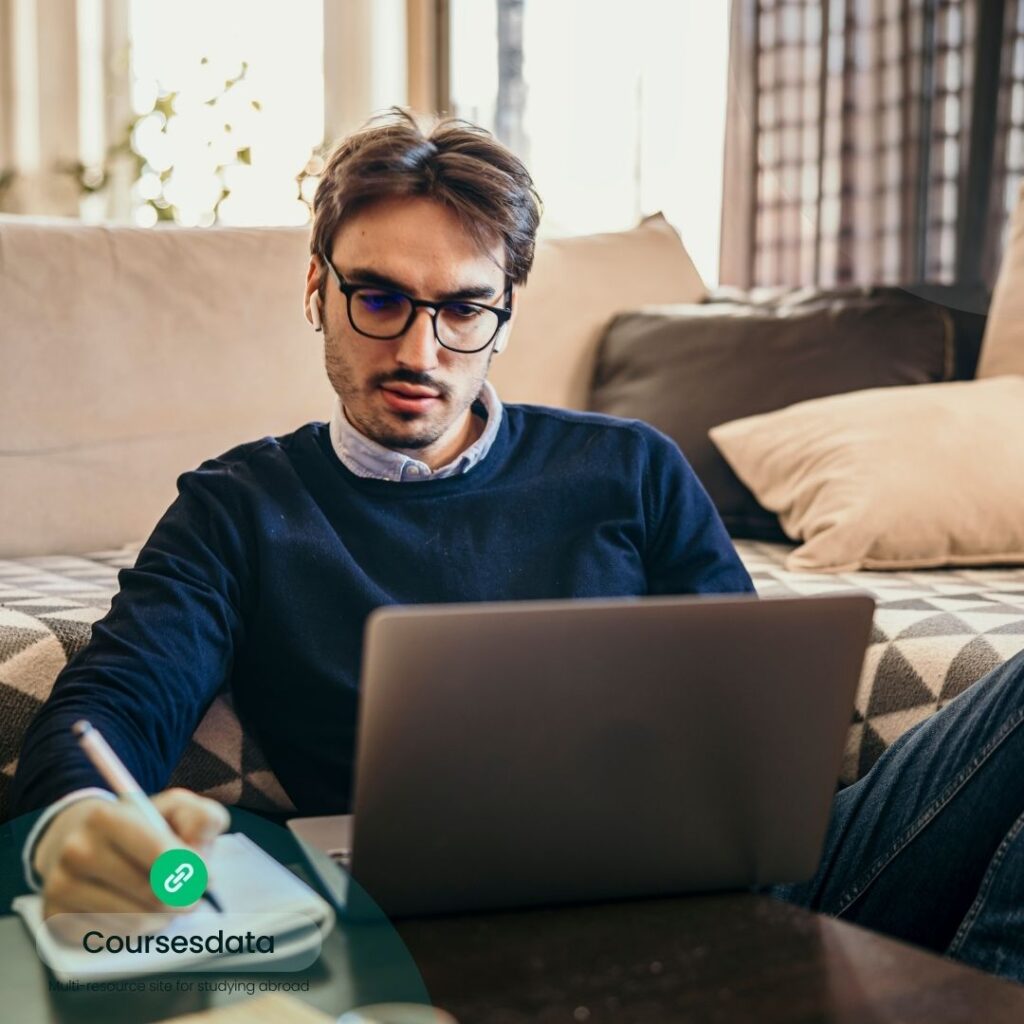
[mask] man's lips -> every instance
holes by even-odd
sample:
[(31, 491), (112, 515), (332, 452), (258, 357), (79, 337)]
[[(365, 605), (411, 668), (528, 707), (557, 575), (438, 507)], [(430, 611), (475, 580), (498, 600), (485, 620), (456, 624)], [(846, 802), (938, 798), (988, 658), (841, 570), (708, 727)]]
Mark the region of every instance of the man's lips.
[(395, 411), (404, 412), (422, 412), (432, 407), (434, 403), (441, 401), (441, 396), (437, 391), (423, 386), (394, 382), (381, 385), (380, 390), (385, 403)]
[(434, 389), (424, 386), (411, 384), (403, 382), (390, 382), (380, 385), (383, 389), (391, 391), (407, 397), (439, 397), (439, 393)]

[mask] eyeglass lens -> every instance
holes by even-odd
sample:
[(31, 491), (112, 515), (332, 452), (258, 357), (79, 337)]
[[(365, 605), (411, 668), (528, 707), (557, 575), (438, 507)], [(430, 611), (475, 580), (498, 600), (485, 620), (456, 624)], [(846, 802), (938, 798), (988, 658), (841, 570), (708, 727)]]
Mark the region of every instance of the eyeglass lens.
[[(358, 330), (370, 336), (385, 339), (395, 337), (404, 331), (414, 309), (411, 302), (405, 295), (374, 289), (358, 289), (352, 293), (350, 307), (353, 324)], [(447, 302), (437, 304), (436, 331), (443, 345), (455, 349), (475, 350), (487, 344), (496, 333), (500, 324), (498, 316), (491, 311), (469, 303)]]

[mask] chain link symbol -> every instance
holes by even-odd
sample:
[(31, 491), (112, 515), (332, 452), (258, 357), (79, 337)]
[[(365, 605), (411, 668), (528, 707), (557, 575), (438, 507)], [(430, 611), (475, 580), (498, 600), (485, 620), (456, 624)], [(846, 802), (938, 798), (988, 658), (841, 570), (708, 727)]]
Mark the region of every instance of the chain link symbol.
[(195, 874), (194, 869), (192, 865), (187, 863), (181, 863), (174, 872), (165, 879), (163, 888), (170, 893), (177, 892), (182, 886), (187, 881)]
[(177, 907), (185, 907), (194, 903), (204, 895), (208, 880), (208, 869), (197, 852), (184, 848), (167, 850), (155, 860), (150, 869), (150, 884), (152, 892), (162, 903)]

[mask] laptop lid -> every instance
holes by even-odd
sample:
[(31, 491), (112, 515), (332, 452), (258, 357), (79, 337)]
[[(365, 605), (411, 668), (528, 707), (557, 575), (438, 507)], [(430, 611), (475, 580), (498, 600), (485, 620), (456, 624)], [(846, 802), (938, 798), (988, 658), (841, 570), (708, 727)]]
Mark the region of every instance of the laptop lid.
[(366, 626), (354, 808), (351, 873), (390, 917), (743, 887), (810, 877), (819, 857), (875, 605), (867, 594), (844, 595), (760, 600), (749, 596), (667, 597), (401, 607), (376, 610)]

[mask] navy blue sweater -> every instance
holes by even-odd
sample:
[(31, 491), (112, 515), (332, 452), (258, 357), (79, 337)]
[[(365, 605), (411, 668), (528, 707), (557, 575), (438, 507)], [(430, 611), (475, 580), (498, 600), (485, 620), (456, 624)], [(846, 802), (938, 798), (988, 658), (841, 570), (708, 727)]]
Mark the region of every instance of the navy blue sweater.
[(497, 437), (485, 459), (461, 476), (406, 484), (359, 478), (338, 461), (324, 423), (310, 423), (291, 434), (243, 445), (178, 478), (179, 496), (159, 522), (132, 568), (119, 573), (120, 590), (105, 618), (94, 626), (91, 643), (67, 665), (27, 735), (15, 780), (15, 811), (24, 813), (79, 787), (103, 784), (76, 748), (69, 730), (75, 719), (86, 717), (99, 727), (147, 792), (164, 788), (201, 716), (225, 680), (231, 681), (236, 709), (297, 808), (304, 813), (343, 812), (350, 802), (363, 625), (373, 608), (389, 604), (753, 591), (753, 587), (705, 491), (672, 441), (642, 423), (530, 406), (507, 405)]

